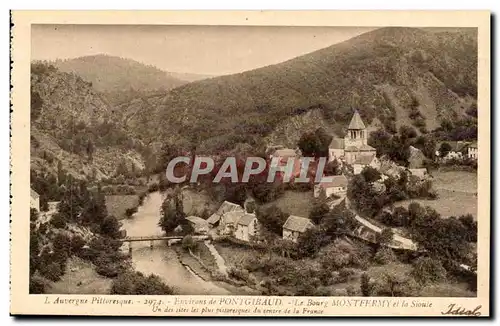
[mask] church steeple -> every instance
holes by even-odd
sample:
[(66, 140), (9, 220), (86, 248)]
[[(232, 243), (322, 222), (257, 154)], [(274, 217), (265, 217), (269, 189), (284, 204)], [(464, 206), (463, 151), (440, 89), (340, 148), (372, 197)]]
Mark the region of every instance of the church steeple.
[(346, 139), (348, 140), (347, 143), (356, 147), (359, 147), (363, 145), (366, 145), (367, 141), (366, 127), (362, 120), (358, 110), (355, 110), (352, 118), (348, 127)]
[(362, 130), (366, 129), (365, 125), (364, 124), (358, 111), (359, 110), (355, 110), (352, 118), (348, 127), (349, 130)]

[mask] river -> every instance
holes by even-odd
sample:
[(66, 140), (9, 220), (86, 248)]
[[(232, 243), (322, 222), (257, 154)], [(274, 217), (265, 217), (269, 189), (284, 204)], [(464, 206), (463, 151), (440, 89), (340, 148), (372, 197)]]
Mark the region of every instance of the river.
[[(211, 282), (206, 282), (180, 263), (174, 250), (165, 243), (160, 241), (155, 241), (153, 249), (151, 249), (149, 241), (145, 242), (134, 242), (132, 245), (132, 262), (135, 269), (146, 275), (155, 274), (162, 278), (165, 283), (173, 287), (176, 294), (193, 295), (226, 295), (231, 293), (229, 291)], [(128, 236), (142, 236), (161, 235), (162, 231), (158, 224), (160, 213), (160, 209), (164, 196), (158, 192), (154, 192), (145, 198), (143, 205), (139, 207), (137, 212), (131, 219), (123, 220), (123, 227), (126, 231)]]

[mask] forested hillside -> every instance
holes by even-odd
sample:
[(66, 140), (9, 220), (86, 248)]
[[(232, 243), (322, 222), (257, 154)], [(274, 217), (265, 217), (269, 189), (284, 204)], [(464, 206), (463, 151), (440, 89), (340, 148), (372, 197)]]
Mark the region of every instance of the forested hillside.
[(159, 91), (167, 91), (178, 86), (185, 84), (193, 80), (194, 76), (186, 76), (187, 80), (183, 80), (153, 66), (143, 64), (133, 60), (105, 55), (94, 55), (65, 60), (58, 60), (52, 63), (56, 67), (61, 71), (76, 74), (86, 81), (91, 83), (95, 90), (103, 94), (110, 104), (118, 104), (123, 103), (144, 95), (151, 95)]
[(146, 149), (141, 142), (131, 138), (116, 119), (114, 113), (102, 98), (93, 88), (91, 84), (74, 74), (61, 72), (53, 66), (41, 63), (33, 63), (31, 69), (31, 166), (33, 172), (48, 174), (55, 176), (60, 169), (78, 178), (99, 179), (111, 176), (116, 170), (117, 162), (123, 161), (137, 170), (144, 168), (143, 160), (141, 155)]
[(262, 145), (263, 137), (276, 139), (282, 136), (272, 134), (288, 128), (295, 118), (315, 109), (320, 112), (320, 117), (313, 113), (316, 122), (328, 125), (333, 133), (341, 134), (351, 115), (354, 108), (358, 108), (365, 122), (370, 123), (376, 116), (389, 132), (395, 132), (400, 125), (413, 125), (423, 134), (438, 127), (442, 121), (455, 121), (467, 116), (466, 111), (475, 104), (477, 81), (477, 38), (475, 29), (464, 29), (457, 32), (430, 32), (413, 28), (381, 28), (327, 48), (275, 65), (233, 75), (213, 78), (192, 83), (178, 87), (163, 95), (121, 105), (123, 110), (135, 105), (141, 105), (141, 112), (126, 121), (134, 133), (145, 141), (177, 142), (182, 141), (197, 145), (199, 150), (211, 152), (232, 149), (242, 144), (254, 147)]

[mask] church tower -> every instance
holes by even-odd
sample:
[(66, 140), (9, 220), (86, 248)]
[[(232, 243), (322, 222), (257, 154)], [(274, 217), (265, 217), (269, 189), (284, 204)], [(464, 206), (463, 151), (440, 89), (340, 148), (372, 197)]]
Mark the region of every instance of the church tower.
[(349, 125), (347, 133), (345, 137), (345, 146), (346, 150), (349, 146), (353, 146), (359, 149), (365, 145), (367, 145), (367, 135), (366, 128), (364, 124), (358, 111), (356, 109)]

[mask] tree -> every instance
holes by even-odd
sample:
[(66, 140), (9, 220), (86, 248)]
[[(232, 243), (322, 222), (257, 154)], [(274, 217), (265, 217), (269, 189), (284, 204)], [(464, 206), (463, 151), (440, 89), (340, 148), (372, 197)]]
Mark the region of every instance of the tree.
[(380, 179), (381, 177), (381, 173), (376, 169), (370, 166), (366, 166), (362, 171), (361, 173), (367, 183), (371, 183)]
[(337, 159), (334, 159), (326, 164), (324, 171), (325, 175), (337, 175), (341, 174), (340, 169), (340, 164)]
[(446, 157), (448, 153), (452, 150), (452, 148), (450, 144), (446, 142), (445, 142), (441, 144), (438, 150), (441, 158), (442, 158)]
[(390, 228), (385, 228), (379, 233), (377, 233), (376, 239), (377, 243), (381, 246), (390, 244), (392, 242), (394, 234), (393, 230)]
[(473, 216), (470, 214), (466, 214), (468, 215), (463, 215), (459, 217), (459, 220), (465, 228), (466, 230), (466, 240), (469, 242), (477, 242), (478, 230), (477, 221), (475, 221)]
[(182, 240), (181, 244), (182, 248), (190, 252), (194, 251), (197, 247), (197, 243), (193, 238), (191, 235), (186, 235)]
[(373, 292), (374, 285), (375, 284), (371, 283), (371, 279), (369, 275), (366, 272), (361, 275), (361, 281), (360, 288), (362, 295), (367, 297), (371, 296)]
[(103, 235), (113, 238), (118, 238), (120, 234), (120, 224), (117, 219), (113, 216), (108, 216), (103, 219), (103, 220), (100, 226), (100, 233)]
[(124, 160), (121, 160), (118, 164), (115, 174), (116, 176), (120, 176), (120, 175), (124, 176), (124, 177), (128, 175), (128, 171), (126, 163)]
[(439, 260), (428, 257), (419, 257), (413, 264), (413, 269), (411, 274), (419, 283), (424, 284), (437, 282), (442, 281), (446, 279), (446, 271)]
[(88, 157), (88, 160), (91, 164), (93, 161), (93, 156), (95, 149), (94, 143), (93, 142), (91, 138), (89, 136), (86, 148), (86, 152)]
[(41, 114), (42, 107), (44, 103), (43, 99), (40, 96), (40, 94), (32, 89), (31, 92), (31, 114), (30, 112), (31, 120), (34, 121), (38, 119), (38, 118)]
[(328, 244), (330, 239), (323, 230), (318, 227), (313, 227), (308, 229), (303, 233), (299, 236), (297, 244), (297, 251), (300, 257), (311, 257), (317, 253), (324, 245)]
[(404, 275), (397, 274), (397, 273), (392, 271), (384, 274), (382, 283), (377, 290), (377, 296), (405, 297), (414, 296), (416, 291), (417, 287), (414, 280)]
[(301, 151), (303, 156), (316, 157), (328, 157), (329, 152), (328, 147), (331, 141), (332, 137), (325, 132), (322, 128), (318, 128), (315, 132), (307, 132), (303, 134), (298, 142), (298, 146)]
[(173, 289), (162, 282), (158, 276), (152, 274), (146, 278), (141, 272), (126, 272), (120, 274), (113, 282), (111, 289), (111, 294), (130, 295), (170, 295), (174, 293)]
[(256, 211), (256, 216), (260, 223), (268, 230), (276, 234), (281, 235), (282, 233), (282, 228), (287, 219), (289, 215), (285, 213), (279, 208), (275, 205), (272, 205), (268, 207), (259, 207)]
[(30, 220), (31, 222), (35, 222), (37, 221), (39, 216), (38, 211), (34, 208), (30, 208)]
[(310, 212), (309, 217), (315, 224), (320, 224), (322, 220), (326, 217), (330, 210), (329, 206), (323, 201), (316, 201), (312, 207)]
[(173, 193), (168, 196), (167, 197), (162, 204), (160, 214), (161, 212), (161, 217), (159, 222), (159, 226), (167, 233), (172, 232), (178, 225), (182, 225), (183, 229), (189, 225), (185, 219), (186, 215), (183, 208), (182, 192), (181, 192), (180, 188), (176, 188)]
[(354, 230), (356, 223), (354, 215), (350, 210), (345, 207), (345, 202), (334, 207), (324, 218), (322, 224), (327, 234), (335, 238), (341, 235), (347, 234)]

